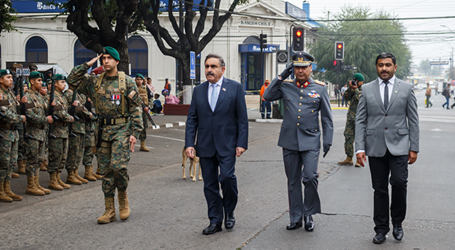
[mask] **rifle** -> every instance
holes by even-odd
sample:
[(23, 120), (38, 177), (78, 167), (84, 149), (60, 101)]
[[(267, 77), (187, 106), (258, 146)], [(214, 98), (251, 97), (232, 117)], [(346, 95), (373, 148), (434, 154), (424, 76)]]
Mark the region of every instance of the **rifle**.
[[(27, 116), (26, 113), (25, 103), (22, 103), (22, 99), (24, 95), (23, 80), (23, 70), (21, 67), (21, 73), (22, 74), (18, 75), (16, 83), (17, 84), (19, 88), (20, 102), (21, 115), (26, 116)], [(23, 122), (23, 127), (24, 139), (33, 139), (33, 136), (29, 135), (27, 132), (26, 126), (26, 122)], [(16, 73), (17, 75), (17, 72)]]
[[(69, 114), (73, 117), (75, 121), (79, 121), (80, 119), (76, 114), (76, 108), (73, 104), (77, 99), (77, 93), (76, 89), (73, 89), (72, 101), (70, 105), (70, 110)], [(69, 136), (73, 138), (77, 136), (72, 132), (72, 123), (69, 128)]]
[(150, 113), (145, 111), (146, 106), (145, 105), (143, 101), (141, 101), (142, 109), (143, 109), (143, 113), (146, 114), (146, 115), (148, 119), (152, 124), (153, 126), (157, 126), (156, 125), (151, 116)]
[[(52, 116), (52, 117), (54, 121), (58, 121), (59, 120), (58, 117), (55, 116), (54, 111), (54, 106), (51, 105), (55, 98), (55, 81), (56, 80), (52, 79), (50, 96), (49, 97), (48, 116)], [(56, 139), (57, 138), (56, 136), (52, 134), (53, 126), (52, 122), (50, 125), (49, 123), (48, 138)]]

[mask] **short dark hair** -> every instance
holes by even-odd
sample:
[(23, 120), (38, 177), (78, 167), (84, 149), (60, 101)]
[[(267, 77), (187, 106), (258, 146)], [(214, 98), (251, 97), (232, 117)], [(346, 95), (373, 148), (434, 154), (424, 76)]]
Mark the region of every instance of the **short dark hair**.
[(156, 93), (154, 94), (155, 98), (159, 98), (160, 96), (160, 94)]
[(376, 64), (377, 64), (379, 59), (391, 58), (393, 62), (394, 65), (396, 65), (396, 60), (395, 56), (391, 53), (387, 52), (384, 52), (380, 53), (376, 59)]
[(204, 65), (206, 61), (211, 58), (215, 58), (219, 59), (220, 65), (221, 67), (225, 67), (225, 63), (223, 58), (221, 56), (214, 54), (208, 54), (205, 59), (204, 63)]

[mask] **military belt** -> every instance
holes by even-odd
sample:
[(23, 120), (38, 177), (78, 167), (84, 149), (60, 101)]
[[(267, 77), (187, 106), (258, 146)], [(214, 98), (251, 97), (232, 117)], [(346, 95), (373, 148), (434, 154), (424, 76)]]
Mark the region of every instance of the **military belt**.
[(0, 124), (0, 129), (9, 130), (16, 130), (16, 126), (13, 124)]
[(106, 125), (115, 125), (128, 123), (129, 119), (128, 117), (123, 117), (119, 118), (106, 118), (100, 119), (101, 121), (101, 126)]
[(31, 127), (39, 129), (44, 130), (45, 126), (44, 124), (40, 125), (41, 124), (27, 123), (27, 127)]
[(64, 127), (68, 126), (67, 125), (67, 123), (65, 122), (57, 122), (59, 121), (51, 123), (55, 126)]

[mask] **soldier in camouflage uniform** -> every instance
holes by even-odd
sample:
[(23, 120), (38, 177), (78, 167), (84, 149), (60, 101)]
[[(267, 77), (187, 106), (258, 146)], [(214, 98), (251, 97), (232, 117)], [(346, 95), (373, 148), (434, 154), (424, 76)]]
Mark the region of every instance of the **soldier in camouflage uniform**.
[(48, 188), (54, 190), (70, 189), (70, 185), (65, 184), (60, 178), (60, 174), (66, 164), (66, 160), (68, 151), (68, 128), (72, 121), (74, 123), (74, 118), (69, 115), (67, 102), (62, 93), (66, 86), (65, 77), (60, 74), (56, 74), (54, 77), (55, 83), (54, 99), (56, 103), (54, 110), (54, 114), (58, 119), (58, 121), (54, 121), (49, 128), (48, 146), (49, 152), (49, 163), (46, 171), (50, 174), (49, 184)]
[[(72, 153), (68, 155), (67, 159), (66, 168), (68, 172), (67, 183), (79, 185), (88, 183), (88, 181), (80, 176), (79, 177), (78, 170), (79, 166), (81, 162), (84, 148), (85, 126), (85, 119), (92, 119), (92, 114), (82, 105), (85, 104), (85, 99), (78, 92), (76, 95), (76, 101), (78, 101), (78, 106), (75, 108), (77, 117), (80, 119), (71, 124), (71, 125), (68, 143)], [(64, 92), (64, 95), (69, 107), (73, 101), (73, 95), (74, 87), (70, 86), (71, 87)]]
[[(48, 162), (47, 162), (48, 146), (48, 137), (45, 137), (45, 147), (43, 147), (40, 153), (39, 160), (40, 171), (47, 171)], [(39, 92), (46, 100), (46, 103), (49, 103), (49, 96), (47, 90), (47, 86), (52, 83), (52, 80), (48, 78), (47, 82), (43, 82), (43, 85)], [(49, 126), (46, 123), (45, 127), (46, 133), (48, 133)]]
[[(0, 117), (0, 182), (0, 202), (22, 201), (22, 197), (13, 193), (10, 188), (11, 175), (17, 159), (19, 135), (15, 125), (26, 121), (26, 117), (19, 115), (20, 106), (12, 92), (8, 89), (13, 85), (13, 78), (10, 70), (0, 70), (0, 110), (2, 114)], [(27, 98), (24, 96), (21, 102), (26, 102)]]
[[(349, 88), (345, 91), (344, 96), (345, 100), (350, 102), (349, 107), (344, 134), (345, 138), (345, 142), (344, 147), (345, 147), (346, 159), (342, 161), (338, 162), (338, 164), (343, 165), (352, 165), (353, 163), (352, 158), (354, 154), (353, 144), (355, 140), (355, 124), (357, 108), (360, 99), (361, 93), (361, 87), (364, 82), (364, 76), (360, 73), (354, 74), (354, 78), (357, 83), (355, 85), (349, 80)], [(355, 165), (357, 167), (361, 167), (357, 161)]]
[[(95, 128), (95, 122), (97, 118), (94, 114), (91, 119), (86, 119), (85, 126), (84, 144), (83, 153), (82, 163), (85, 167), (84, 178), (90, 181), (95, 181), (102, 178), (101, 176), (94, 173), (92, 168), (93, 156), (92, 147), (95, 147), (95, 132), (94, 134)], [(85, 106), (90, 113), (95, 114), (92, 103), (90, 98), (82, 94), (80, 94), (85, 101)]]
[[(18, 171), (19, 174), (26, 174), (25, 169), (27, 158), (25, 154), (25, 143), (23, 129), (23, 123), (18, 123), (17, 126), (18, 131), (19, 135), (18, 150), (18, 155), (17, 159)], [(25, 86), (27, 86), (27, 84), (25, 81), (24, 86), (24, 95), (26, 92)], [(16, 97), (18, 101), (20, 99), (19, 95), (17, 95)]]
[(142, 101), (145, 105), (145, 107), (142, 111), (142, 119), (144, 128), (141, 132), (139, 136), (139, 140), (141, 141), (141, 145), (140, 150), (141, 151), (149, 152), (149, 149), (146, 147), (145, 142), (147, 137), (146, 133), (146, 129), (148, 128), (148, 119), (145, 113), (143, 112), (149, 112), (151, 108), (150, 104), (154, 104), (149, 100), (153, 99), (149, 89), (147, 88), (143, 77), (142, 74), (137, 74), (135, 78), (135, 81)]
[[(39, 181), (39, 154), (44, 146), (45, 144), (45, 137), (47, 137), (45, 124), (51, 124), (53, 120), (52, 116), (47, 116), (47, 108), (48, 104), (43, 96), (39, 92), (42, 87), (42, 83), (43, 75), (36, 71), (30, 73), (29, 79), (31, 86), (26, 95), (27, 96), (28, 104), (33, 104), (34, 107), (26, 110), (27, 117), (28, 117), (26, 126), (27, 132), (32, 138), (25, 138), (27, 162), (26, 168), (27, 182), (26, 194), (41, 196), (45, 194), (50, 194), (51, 191), (40, 186)], [(51, 103), (54, 107), (55, 102)]]
[[(105, 211), (103, 215), (98, 218), (98, 223), (102, 224), (109, 223), (116, 220), (115, 206), (114, 203), (115, 189), (118, 188), (118, 195), (120, 219), (125, 220), (130, 216), (130, 210), (126, 190), (128, 186), (129, 178), (127, 170), (127, 166), (130, 159), (130, 152), (134, 152), (135, 144), (140, 132), (143, 128), (141, 113), (141, 100), (136, 85), (130, 77), (126, 76), (124, 72), (118, 72), (117, 67), (120, 60), (119, 52), (111, 47), (105, 47), (102, 54), (88, 62), (74, 68), (70, 74), (67, 80), (70, 86), (79, 87), (79, 91), (89, 96), (93, 101), (96, 108), (96, 113), (99, 117), (99, 128), (97, 150), (97, 156), (103, 176), (102, 188), (105, 198)], [(86, 71), (101, 57), (106, 72), (98, 76), (85, 75)]]

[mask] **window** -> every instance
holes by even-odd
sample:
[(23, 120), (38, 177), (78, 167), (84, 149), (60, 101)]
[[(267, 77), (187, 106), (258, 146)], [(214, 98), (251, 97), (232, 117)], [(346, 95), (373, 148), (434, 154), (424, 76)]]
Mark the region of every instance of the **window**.
[(48, 49), (47, 44), (43, 38), (36, 36), (34, 36), (27, 41), (26, 46), (26, 62), (35, 62), (48, 63)]
[(133, 36), (128, 39), (128, 48), (129, 58), (131, 66), (131, 74), (133, 77), (137, 74), (139, 73), (145, 76), (148, 76), (148, 49), (147, 45), (145, 41), (142, 37), (137, 36)]
[[(80, 65), (84, 63), (89, 61), (97, 56), (97, 55), (95, 52), (84, 47), (80, 41), (78, 39), (74, 46), (74, 66)], [(98, 64), (98, 62), (96, 62), (93, 68), (96, 68)]]

